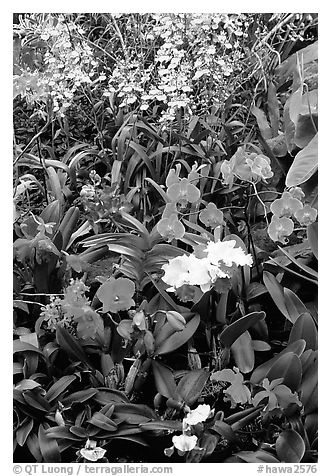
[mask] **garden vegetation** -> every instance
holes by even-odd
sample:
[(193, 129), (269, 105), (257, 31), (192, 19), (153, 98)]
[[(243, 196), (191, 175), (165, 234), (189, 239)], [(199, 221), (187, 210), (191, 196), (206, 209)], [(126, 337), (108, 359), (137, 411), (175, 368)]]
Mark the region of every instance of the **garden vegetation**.
[(317, 167), (318, 125), (317, 14), (132, 14), (39, 14), (14, 14), (13, 42), (14, 64), (14, 266), (14, 462), (137, 462), (313, 463), (317, 461)]

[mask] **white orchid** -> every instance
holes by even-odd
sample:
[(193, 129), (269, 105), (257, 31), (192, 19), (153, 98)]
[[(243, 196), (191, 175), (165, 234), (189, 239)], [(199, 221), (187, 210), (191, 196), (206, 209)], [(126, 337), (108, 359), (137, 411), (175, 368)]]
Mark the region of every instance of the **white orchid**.
[(215, 410), (211, 410), (210, 406), (206, 404), (201, 404), (203, 405), (200, 405), (195, 409), (189, 412), (183, 420), (183, 427), (191, 426), (206, 421), (209, 417), (213, 415), (214, 411)]

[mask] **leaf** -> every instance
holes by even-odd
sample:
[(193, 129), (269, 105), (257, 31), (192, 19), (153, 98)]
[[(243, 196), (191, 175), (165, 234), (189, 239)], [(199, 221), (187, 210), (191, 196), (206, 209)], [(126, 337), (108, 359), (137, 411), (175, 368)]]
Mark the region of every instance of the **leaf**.
[(39, 445), (38, 438), (36, 434), (37, 433), (30, 433), (29, 436), (26, 441), (26, 444), (30, 452), (38, 463), (42, 462), (43, 457), (42, 456)]
[(82, 438), (70, 432), (68, 427), (62, 426), (55, 426), (57, 427), (52, 427), (46, 430), (45, 434), (51, 438), (63, 439), (75, 441), (80, 441), (81, 439)]
[(219, 336), (220, 341), (225, 347), (230, 348), (231, 346), (238, 338), (242, 334), (247, 330), (258, 322), (265, 318), (265, 311), (259, 312), (253, 312), (244, 316), (231, 324), (224, 329)]
[(88, 389), (75, 392), (64, 398), (60, 398), (61, 401), (64, 406), (70, 406), (75, 403), (82, 403), (88, 400), (94, 396), (98, 393), (98, 390), (94, 388), (90, 388)]
[(57, 173), (53, 167), (49, 167), (45, 170), (47, 170), (49, 181), (50, 190), (55, 199), (59, 201), (61, 203), (63, 200), (62, 188), (60, 182), (59, 177)]
[(291, 94), (289, 101), (289, 115), (291, 120), (294, 124), (296, 127), (297, 122), (302, 106), (302, 97), (303, 87), (301, 84), (300, 87), (295, 91)]
[(57, 326), (56, 331), (56, 340), (60, 347), (72, 358), (77, 361), (85, 362), (89, 367), (93, 369), (94, 367), (88, 358), (85, 354), (83, 349), (80, 345), (77, 339), (72, 336), (65, 328), (61, 326)]
[(97, 393), (94, 395), (93, 399), (97, 402), (102, 405), (105, 405), (109, 403), (128, 403), (129, 401), (127, 397), (124, 393), (117, 390), (110, 389), (106, 388), (97, 388)]
[(185, 328), (181, 331), (176, 331), (165, 340), (161, 342), (157, 347), (156, 343), (155, 355), (159, 355), (171, 352), (182, 346), (184, 344), (190, 339), (195, 332), (199, 325), (200, 321), (200, 316), (197, 314), (195, 314), (194, 317), (187, 322)]
[(266, 451), (262, 450), (258, 450), (254, 452), (252, 451), (241, 451), (235, 454), (235, 455), (243, 460), (247, 463), (279, 463), (279, 460), (276, 458), (271, 454)]
[(155, 383), (158, 392), (165, 397), (170, 398), (177, 400), (178, 395), (177, 391), (177, 387), (175, 381), (173, 373), (169, 368), (162, 365), (155, 360), (152, 361), (152, 366)]
[(16, 430), (16, 439), (19, 446), (23, 447), (34, 425), (34, 420), (32, 419), (28, 419), (27, 421)]
[(318, 260), (318, 223), (316, 222), (311, 224), (307, 227), (307, 235), (309, 244), (313, 253)]
[(54, 438), (49, 437), (46, 433), (44, 425), (40, 423), (38, 433), (38, 438), (40, 450), (43, 457), (43, 461), (47, 463), (57, 463), (61, 462), (61, 458), (59, 448), (57, 442)]
[(317, 171), (318, 159), (318, 132), (305, 148), (300, 151), (295, 157), (293, 162), (287, 174), (285, 183), (287, 187), (294, 187), (299, 185), (305, 182)]
[(138, 404), (115, 404), (114, 417), (122, 418), (126, 422), (132, 425), (138, 425), (142, 423), (146, 423), (148, 421), (157, 419), (155, 412), (146, 405)]
[(143, 423), (139, 425), (141, 427), (143, 431), (164, 430), (182, 431), (182, 421), (170, 421), (166, 420), (162, 421), (158, 420), (154, 421)]
[(180, 381), (177, 387), (178, 394), (179, 394), (188, 406), (191, 406), (199, 398), (204, 387), (207, 381), (209, 376), (209, 372), (203, 369), (196, 369), (188, 372)]
[(290, 344), (278, 354), (271, 359), (266, 362), (255, 368), (251, 376), (250, 381), (255, 384), (259, 384), (266, 376), (268, 372), (276, 361), (282, 356), (290, 351), (300, 357), (305, 349), (306, 343), (303, 339), (297, 341)]
[(252, 340), (252, 344), (254, 351), (258, 351), (259, 352), (264, 351), (268, 351), (272, 348), (271, 347), (267, 342), (260, 340)]
[(265, 140), (270, 139), (272, 138), (273, 134), (265, 114), (263, 110), (260, 109), (255, 106), (252, 106), (251, 111), (253, 115), (254, 115), (256, 119), (262, 136)]
[(277, 89), (274, 83), (272, 81), (269, 85), (268, 90), (268, 112), (270, 120), (273, 138), (274, 137), (278, 135), (279, 125), (279, 106), (277, 98)]
[(236, 364), (236, 365), (242, 373), (247, 373), (252, 371), (254, 367), (255, 359), (253, 346), (251, 337), (248, 331), (246, 331), (231, 345), (231, 351)]
[(303, 264), (289, 253), (287, 252), (285, 248), (280, 248), (282, 247), (278, 246), (279, 249), (286, 257), (303, 271), (312, 276), (317, 278), (318, 277), (318, 273), (316, 271), (309, 267)]
[(299, 339), (304, 339), (306, 343), (306, 350), (310, 349), (317, 350), (318, 337), (316, 325), (312, 317), (309, 313), (305, 312), (300, 315), (295, 322), (291, 330), (289, 338), (288, 343), (291, 343)]
[(299, 463), (302, 459), (305, 452), (305, 444), (302, 438), (299, 433), (292, 429), (289, 429), (282, 431), (276, 441), (275, 446), (277, 454), (281, 461), (287, 463)]
[(99, 412), (95, 412), (92, 417), (91, 419), (87, 420), (87, 423), (93, 424), (95, 426), (104, 430), (111, 431), (116, 431), (117, 427), (117, 425), (109, 418), (105, 415)]
[(295, 53), (291, 55), (276, 68), (275, 71), (276, 75), (283, 81), (288, 77), (296, 70), (299, 58), (300, 64), (304, 65), (316, 60), (317, 60), (318, 56), (318, 43), (317, 41), (311, 44), (306, 47), (299, 50)]
[(227, 440), (231, 442), (235, 442), (237, 439), (237, 437), (230, 425), (224, 422), (225, 421), (217, 420), (219, 421), (215, 421), (214, 425), (211, 428), (211, 430), (215, 431), (220, 435)]
[(41, 350), (33, 345), (26, 342), (22, 342), (22, 341), (18, 339), (13, 341), (13, 352), (14, 354), (20, 352), (24, 353), (25, 352), (32, 352), (37, 353), (42, 356), (44, 357), (44, 356)]
[(176, 311), (166, 311), (166, 316), (167, 320), (172, 327), (177, 331), (181, 331), (185, 328), (186, 324), (186, 320), (185, 319), (181, 314)]
[(50, 387), (46, 393), (46, 397), (48, 400), (50, 402), (55, 399), (68, 388), (69, 385), (76, 379), (76, 375), (67, 375), (62, 377), (58, 380)]
[(284, 292), (283, 288), (277, 280), (273, 274), (267, 271), (263, 271), (263, 281), (266, 287), (274, 302), (278, 308), (286, 318), (290, 320), (287, 308), (285, 302)]
[(306, 371), (303, 377), (300, 389), (300, 399), (304, 406), (304, 411), (306, 415), (312, 413), (316, 411), (318, 406), (317, 394), (318, 380), (318, 367), (317, 358), (314, 359), (309, 367)]
[(34, 380), (30, 379), (23, 379), (15, 386), (16, 390), (22, 391), (27, 390), (31, 390), (37, 387), (40, 387), (40, 384)]
[(294, 324), (299, 316), (303, 313), (307, 313), (308, 311), (306, 307), (293, 291), (289, 289), (284, 287), (284, 292), (285, 304), (288, 312), (289, 320)]
[(287, 386), (293, 391), (297, 391), (301, 383), (302, 377), (302, 367), (301, 362), (298, 356), (293, 352), (288, 352), (278, 357), (269, 370), (266, 375), (270, 382), (279, 378), (283, 378), (282, 384)]

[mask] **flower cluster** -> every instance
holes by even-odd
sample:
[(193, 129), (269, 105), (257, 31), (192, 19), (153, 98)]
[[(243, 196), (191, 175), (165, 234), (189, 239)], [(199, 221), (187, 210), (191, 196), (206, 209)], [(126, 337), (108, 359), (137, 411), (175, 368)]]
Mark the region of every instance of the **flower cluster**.
[(133, 206), (128, 202), (127, 202), (123, 194), (119, 194), (117, 188), (101, 183), (101, 178), (93, 170), (90, 174), (90, 178), (93, 183), (83, 185), (80, 192), (81, 201), (85, 211), (87, 212), (87, 217), (90, 224), (96, 234), (99, 233), (103, 223), (109, 223), (115, 215), (123, 211), (129, 212)]
[(201, 292), (207, 292), (212, 286), (218, 278), (230, 278), (237, 266), (252, 265), (252, 256), (244, 252), (240, 247), (236, 247), (236, 240), (225, 241), (209, 242), (205, 245), (199, 246), (194, 253), (173, 258), (167, 263), (162, 266), (164, 273), (162, 280), (171, 287), (167, 290), (173, 292), (184, 285), (200, 286)]
[(236, 153), (232, 156), (230, 160), (225, 160), (221, 166), (221, 171), (224, 183), (232, 187), (234, 182), (235, 178), (245, 181), (254, 182), (265, 181), (273, 176), (273, 172), (272, 172), (269, 158), (261, 153), (254, 153), (247, 151), (245, 147), (239, 147)]
[(164, 450), (165, 455), (170, 457), (173, 453), (175, 448), (177, 449), (179, 455), (183, 456), (187, 452), (188, 452), (197, 447), (198, 437), (194, 433), (194, 426), (200, 423), (204, 422), (209, 418), (213, 416), (215, 410), (211, 410), (210, 406), (206, 404), (202, 404), (195, 409), (189, 411), (182, 421), (182, 435), (176, 435), (172, 437), (173, 446)]
[[(75, 93), (81, 85), (92, 83), (93, 79), (98, 81), (97, 69), (98, 63), (95, 59), (91, 48), (81, 35), (85, 32), (73, 22), (66, 19), (64, 15), (42, 14), (31, 14), (22, 19), (16, 30), (17, 35), (22, 37), (21, 46), (23, 54), (26, 50), (30, 54), (25, 56), (35, 58), (27, 64), (18, 65), (21, 73), (14, 76), (14, 97), (19, 95), (25, 98), (30, 103), (46, 103), (50, 101), (53, 112), (62, 116), (71, 104)], [(31, 44), (38, 45), (33, 50)]]
[[(221, 106), (231, 92), (231, 75), (239, 70), (239, 60), (243, 55), (240, 38), (246, 34), (245, 29), (249, 23), (247, 15), (184, 14), (142, 14), (144, 27), (135, 38), (129, 35), (137, 32), (137, 24), (132, 15), (111, 16), (110, 28), (114, 28), (114, 38), (119, 37), (118, 55), (114, 67), (110, 68), (107, 87), (104, 92), (105, 96), (116, 95), (120, 100), (119, 108), (138, 107), (144, 111), (161, 105), (160, 122), (172, 122), (180, 109), (188, 118), (194, 111), (198, 102), (205, 111), (212, 106)], [(130, 48), (128, 41), (137, 41), (138, 37), (140, 44), (138, 48)], [(125, 27), (126, 44), (119, 33)], [(150, 51), (149, 55), (143, 52)]]
[(286, 244), (289, 236), (294, 232), (294, 224), (293, 219), (295, 219), (300, 225), (305, 227), (315, 222), (317, 215), (317, 210), (309, 205), (303, 205), (302, 200), (304, 197), (304, 193), (300, 187), (294, 187), (288, 191), (284, 191), (281, 198), (277, 199), (271, 204), (270, 209), (273, 215), (270, 223), (268, 227), (268, 234), (273, 241), (278, 241), (281, 243)]
[(251, 397), (251, 393), (248, 387), (244, 383), (244, 379), (238, 368), (234, 367), (233, 370), (229, 369), (223, 369), (223, 370), (214, 372), (211, 376), (211, 381), (222, 382), (226, 382), (232, 384), (227, 388), (223, 392), (225, 396), (225, 401), (227, 400), (231, 402), (231, 408), (232, 408), (239, 404), (244, 404), (252, 402)]
[(65, 290), (64, 296), (61, 300), (58, 296), (51, 296), (50, 303), (43, 307), (41, 311), (40, 318), (44, 327), (48, 330), (52, 332), (56, 331), (57, 326), (62, 326), (80, 338), (93, 337), (101, 325), (102, 321), (98, 313), (91, 308), (90, 303), (85, 294), (89, 289), (80, 279), (75, 280), (71, 279), (70, 284)]

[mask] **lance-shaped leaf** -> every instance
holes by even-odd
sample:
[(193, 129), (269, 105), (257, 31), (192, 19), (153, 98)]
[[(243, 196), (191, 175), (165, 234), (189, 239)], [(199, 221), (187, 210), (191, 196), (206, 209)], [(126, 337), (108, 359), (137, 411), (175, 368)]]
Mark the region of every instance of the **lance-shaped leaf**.
[(92, 417), (91, 419), (87, 420), (87, 423), (89, 423), (99, 428), (112, 432), (112, 431), (116, 431), (117, 427), (116, 423), (109, 418), (105, 415), (99, 412), (95, 412)]
[(219, 337), (220, 341), (225, 347), (230, 348), (232, 345), (238, 338), (241, 335), (247, 330), (258, 322), (265, 318), (265, 312), (261, 311), (262, 312), (253, 312), (239, 319), (228, 326), (223, 330)]
[(58, 380), (50, 387), (46, 393), (46, 397), (48, 400), (50, 402), (55, 399), (68, 388), (68, 387), (77, 377), (74, 375), (67, 375), (62, 377)]
[(49, 463), (57, 463), (61, 462), (61, 458), (59, 449), (57, 441), (53, 438), (46, 434), (46, 429), (44, 425), (40, 423), (38, 433), (38, 437), (40, 450), (43, 457), (44, 462)]

